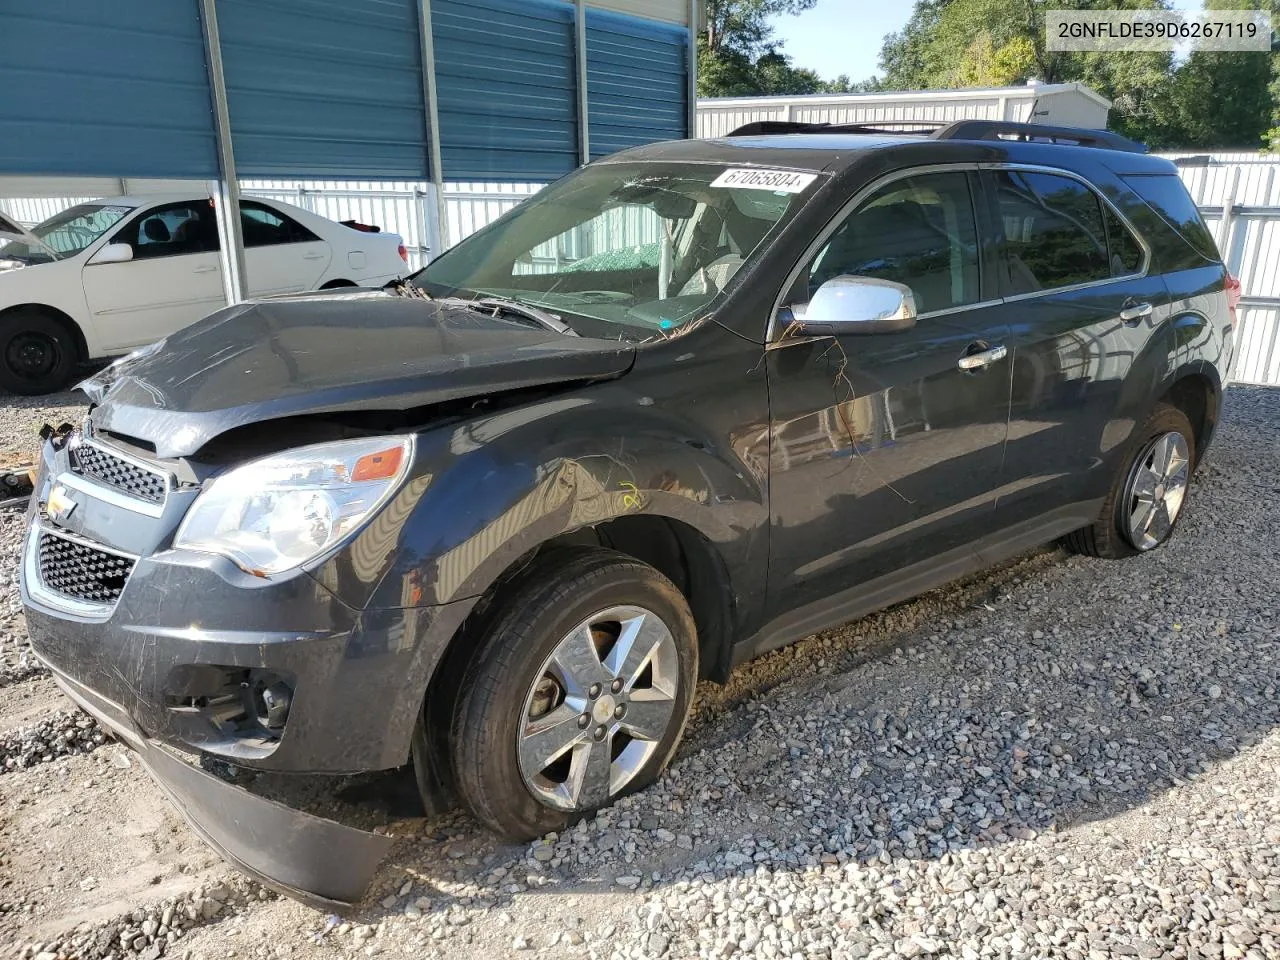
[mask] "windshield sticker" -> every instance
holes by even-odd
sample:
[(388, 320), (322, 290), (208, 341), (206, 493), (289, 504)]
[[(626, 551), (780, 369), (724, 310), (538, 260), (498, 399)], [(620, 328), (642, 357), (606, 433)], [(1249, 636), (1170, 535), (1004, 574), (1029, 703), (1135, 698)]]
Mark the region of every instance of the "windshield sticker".
[(132, 208), (128, 206), (112, 205), (104, 205), (100, 208), (101, 212), (112, 214), (118, 214), (122, 216), (128, 213)]
[(769, 190), (791, 194), (800, 193), (816, 180), (817, 175), (812, 173), (800, 173), (791, 171), (762, 169), (729, 169), (717, 177), (709, 186), (718, 188)]

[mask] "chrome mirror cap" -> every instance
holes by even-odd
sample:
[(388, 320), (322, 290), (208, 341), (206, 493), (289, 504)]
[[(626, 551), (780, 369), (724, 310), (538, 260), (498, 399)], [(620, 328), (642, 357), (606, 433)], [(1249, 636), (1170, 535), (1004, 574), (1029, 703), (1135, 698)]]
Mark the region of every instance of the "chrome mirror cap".
[(893, 332), (910, 328), (916, 323), (917, 311), (913, 293), (908, 286), (892, 281), (868, 277), (843, 275), (830, 279), (821, 285), (806, 305), (795, 305), (791, 309), (800, 334), (807, 335), (861, 334)]

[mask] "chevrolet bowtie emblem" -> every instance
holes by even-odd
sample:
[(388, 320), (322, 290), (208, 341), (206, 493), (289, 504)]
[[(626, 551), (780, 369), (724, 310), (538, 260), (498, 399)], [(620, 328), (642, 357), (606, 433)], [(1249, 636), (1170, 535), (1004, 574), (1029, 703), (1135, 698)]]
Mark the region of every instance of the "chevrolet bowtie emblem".
[(46, 503), (46, 510), (52, 520), (61, 521), (67, 518), (74, 510), (77, 504), (69, 495), (64, 487), (56, 483), (51, 490)]

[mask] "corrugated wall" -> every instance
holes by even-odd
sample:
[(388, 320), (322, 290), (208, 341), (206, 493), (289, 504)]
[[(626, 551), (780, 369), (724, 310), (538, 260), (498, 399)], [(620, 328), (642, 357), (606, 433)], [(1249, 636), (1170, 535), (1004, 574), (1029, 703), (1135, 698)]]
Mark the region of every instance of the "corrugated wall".
[(592, 158), (600, 157), (631, 146), (666, 139), (685, 138), (688, 121), (688, 95), (686, 77), (688, 66), (688, 33), (687, 28), (589, 8), (586, 16), (590, 139)]
[(789, 97), (704, 99), (698, 102), (697, 136), (717, 138), (746, 123), (767, 120), (834, 124), (916, 122), (945, 123), (962, 119), (1029, 120), (1034, 109), (1037, 122), (1105, 128), (1108, 109), (1106, 102), (1074, 84), (1014, 87), (985, 90), (946, 90), (925, 92), (803, 96)]
[(552, 179), (572, 170), (578, 163), (576, 83), (573, 4), (559, 0), (433, 0), (431, 7), (437, 78), (443, 171), (448, 178), (519, 181)]
[(110, 0), (5, 0), (0, 18), (0, 169), (7, 173), (128, 176), (212, 177), (217, 171), (213, 122), (203, 46), (203, 36), (196, 0)]
[(218, 16), (230, 115), (238, 173), (250, 176), (312, 176), (360, 174), (371, 177), (427, 177), (426, 129), (416, 0), (218, 0)]
[[(0, 98), (0, 171), (6, 174), (211, 178), (217, 176), (217, 154), (198, 0), (6, 0), (0, 19), (0, 90), (22, 94)], [(216, 0), (237, 169), (241, 176), (427, 178), (427, 126), (419, 29), (421, 0)], [(573, 169), (580, 160), (575, 5), (571, 0), (431, 0), (443, 175), (453, 180), (547, 181)], [(587, 0), (588, 94), (594, 154), (688, 134), (688, 5), (685, 0)]]
[(688, 0), (588, 0), (588, 6), (649, 19), (660, 20), (680, 24), (688, 23), (690, 6)]

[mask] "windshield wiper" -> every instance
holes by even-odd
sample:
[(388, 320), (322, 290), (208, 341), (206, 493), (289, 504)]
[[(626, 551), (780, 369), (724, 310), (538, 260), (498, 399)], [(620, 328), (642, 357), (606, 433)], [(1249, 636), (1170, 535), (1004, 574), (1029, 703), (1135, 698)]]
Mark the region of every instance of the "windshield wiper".
[(398, 277), (385, 285), (390, 288), (399, 296), (403, 297), (429, 300), (434, 299), (428, 291), (416, 285), (411, 277)]
[(557, 317), (543, 310), (523, 303), (514, 299), (489, 296), (466, 302), (471, 306), (492, 311), (495, 316), (504, 313), (529, 320), (547, 329), (562, 335), (571, 336), (578, 336), (577, 332)]

